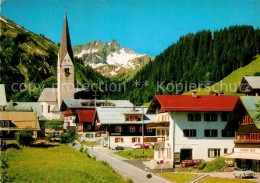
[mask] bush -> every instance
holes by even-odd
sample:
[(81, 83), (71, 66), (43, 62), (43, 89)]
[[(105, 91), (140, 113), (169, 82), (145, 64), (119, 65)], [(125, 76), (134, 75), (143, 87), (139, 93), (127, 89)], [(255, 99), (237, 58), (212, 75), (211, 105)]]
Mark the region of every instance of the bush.
[(84, 148), (82, 144), (79, 151), (82, 152), (84, 151)]
[(33, 130), (28, 128), (29, 129), (26, 129), (22, 131), (18, 132), (17, 137), (17, 139), (16, 139), (19, 144), (23, 146), (28, 146), (34, 143), (35, 141), (35, 139), (33, 137)]
[(49, 133), (46, 137), (46, 139), (48, 142), (52, 142), (51, 141), (54, 135), (53, 133)]
[(62, 143), (73, 143), (77, 138), (77, 134), (75, 129), (71, 129), (67, 130), (67, 131), (60, 134), (61, 142)]
[(199, 166), (198, 168), (199, 170), (203, 170), (207, 164), (207, 162), (203, 161)]
[(225, 164), (225, 159), (222, 157), (218, 158), (216, 158), (216, 159), (212, 161), (207, 163), (207, 164), (202, 171), (205, 172), (212, 172), (220, 169), (227, 166), (226, 162)]

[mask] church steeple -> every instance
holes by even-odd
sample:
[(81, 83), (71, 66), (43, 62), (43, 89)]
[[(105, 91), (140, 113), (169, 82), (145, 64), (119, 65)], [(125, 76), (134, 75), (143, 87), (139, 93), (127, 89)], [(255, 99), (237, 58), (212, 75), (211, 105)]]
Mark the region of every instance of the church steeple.
[(71, 45), (69, 30), (67, 18), (66, 8), (65, 10), (65, 16), (63, 25), (63, 29), (62, 34), (60, 47), (59, 52), (59, 64), (61, 64), (64, 59), (65, 55), (68, 53), (72, 61), (73, 59), (73, 53)]
[(74, 99), (74, 72), (73, 55), (70, 38), (68, 24), (66, 10), (65, 11), (65, 15), (62, 33), (61, 42), (59, 51), (58, 55), (57, 74), (57, 82), (58, 88), (57, 86), (58, 94), (58, 98), (57, 96), (59, 110), (60, 108), (63, 100), (66, 99)]

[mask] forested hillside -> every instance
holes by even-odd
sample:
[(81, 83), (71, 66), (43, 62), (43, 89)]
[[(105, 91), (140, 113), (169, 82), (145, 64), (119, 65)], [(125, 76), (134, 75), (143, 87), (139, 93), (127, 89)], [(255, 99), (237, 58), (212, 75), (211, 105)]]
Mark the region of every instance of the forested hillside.
[[(1, 61), (0, 68), (0, 83), (6, 85), (6, 91), (8, 100), (21, 101), (37, 101), (39, 96), (39, 87), (55, 87), (56, 79), (57, 57), (59, 46), (54, 43), (50, 40), (44, 37), (44, 35), (38, 35), (27, 30), (4, 17), (0, 16), (0, 30), (1, 28), (0, 45), (1, 49), (0, 56)], [(88, 83), (90, 84), (99, 80), (107, 80), (107, 79), (89, 67), (84, 65), (83, 61), (79, 59), (74, 59), (76, 82), (80, 84), (84, 83)], [(27, 91), (31, 86), (31, 92)], [(37, 88), (33, 87), (37, 85)]]
[[(162, 83), (164, 80), (164, 85), (168, 83), (180, 83), (188, 85), (191, 83), (206, 83), (210, 82), (213, 84), (228, 75), (233, 71), (250, 63), (253, 59), (255, 55), (259, 54), (260, 50), (260, 33), (259, 29), (255, 29), (251, 26), (233, 26), (213, 32), (209, 31), (202, 31), (195, 34), (189, 34), (180, 38), (178, 42), (170, 46), (162, 53), (156, 57), (154, 62), (150, 62), (137, 73), (127, 84), (127, 92), (123, 95), (118, 94), (116, 97), (127, 97), (136, 104), (141, 104), (150, 101), (155, 94), (163, 93), (172, 94), (181, 94), (185, 90), (179, 88), (172, 91), (162, 90), (163, 89), (157, 90), (157, 82)], [(140, 81), (138, 87), (136, 87), (136, 81)], [(144, 85), (144, 81), (149, 84)]]

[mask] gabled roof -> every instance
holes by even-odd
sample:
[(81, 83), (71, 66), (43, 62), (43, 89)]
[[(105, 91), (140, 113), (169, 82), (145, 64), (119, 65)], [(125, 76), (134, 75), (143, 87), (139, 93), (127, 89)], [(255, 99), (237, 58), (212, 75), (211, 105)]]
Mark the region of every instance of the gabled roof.
[[(98, 107), (97, 110), (98, 117), (100, 121), (101, 125), (104, 124), (142, 124), (142, 121), (125, 121), (125, 117), (124, 113), (127, 113), (132, 112), (133, 108), (131, 107)], [(144, 123), (150, 123), (155, 121), (155, 115), (147, 115), (146, 113), (148, 108), (146, 107), (144, 107)], [(142, 112), (142, 108), (140, 107), (136, 107), (136, 112), (137, 110), (140, 114)]]
[(42, 117), (42, 108), (40, 103), (38, 102), (14, 102), (14, 103), (13, 107), (10, 103), (6, 106), (5, 111), (32, 111), (36, 112), (36, 113), (38, 117)]
[[(57, 92), (58, 92), (57, 88), (44, 88), (38, 100), (38, 102), (56, 102), (58, 101), (57, 96)], [(86, 89), (80, 88), (74, 88), (74, 93), (76, 93), (80, 91), (84, 90)]]
[(195, 97), (191, 95), (155, 95), (155, 96), (151, 104), (150, 104), (148, 112), (151, 113), (153, 109), (152, 109), (155, 104), (156, 106), (156, 102), (160, 107), (160, 112), (173, 111), (206, 111), (210, 112), (216, 111), (214, 112), (221, 111), (233, 111), (238, 99), (238, 96), (222, 96), (224, 95), (216, 96), (209, 96), (203, 95)]
[[(64, 99), (62, 105), (64, 109), (64, 105), (66, 105), (67, 108), (88, 108), (93, 107), (94, 109), (94, 100), (92, 99)], [(110, 104), (114, 106), (121, 107), (131, 107), (134, 105), (128, 100), (96, 100), (97, 105), (98, 104), (102, 103), (106, 103), (108, 105)], [(83, 103), (89, 103), (87, 102), (92, 102), (93, 104), (93, 106), (87, 106), (81, 104)]]
[(256, 104), (260, 104), (260, 96), (241, 96), (240, 99), (241, 100), (243, 105), (250, 116), (253, 120), (257, 128), (260, 129), (260, 120), (255, 118), (257, 117), (257, 116), (260, 112), (260, 108), (257, 108)]
[(244, 78), (252, 88), (253, 89), (260, 89), (260, 76), (244, 76)]
[(79, 119), (79, 122), (84, 122), (93, 123), (95, 119), (96, 111), (97, 110), (77, 110)]
[(58, 55), (59, 53), (59, 63), (60, 65), (67, 53), (68, 53), (72, 61), (73, 59), (73, 53), (71, 45), (69, 30), (67, 18), (67, 15), (65, 11), (65, 14), (63, 28), (62, 34), (60, 47), (59, 51)]
[(12, 123), (17, 127), (2, 127), (1, 130), (6, 130), (10, 131), (15, 130), (23, 130), (27, 128), (28, 127), (32, 128), (34, 130), (40, 130), (40, 128), (37, 116), (35, 112), (21, 112), (15, 111), (17, 112), (9, 111), (1, 111), (0, 114), (0, 120), (8, 120), (12, 121)]
[(7, 105), (6, 98), (5, 85), (4, 84), (0, 84), (0, 106), (6, 106)]

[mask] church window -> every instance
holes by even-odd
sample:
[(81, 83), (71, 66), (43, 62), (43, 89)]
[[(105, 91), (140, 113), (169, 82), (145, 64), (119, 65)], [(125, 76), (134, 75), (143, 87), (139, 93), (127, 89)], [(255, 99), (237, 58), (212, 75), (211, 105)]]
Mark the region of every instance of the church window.
[(69, 68), (65, 68), (65, 75), (67, 78), (70, 74), (70, 72)]

